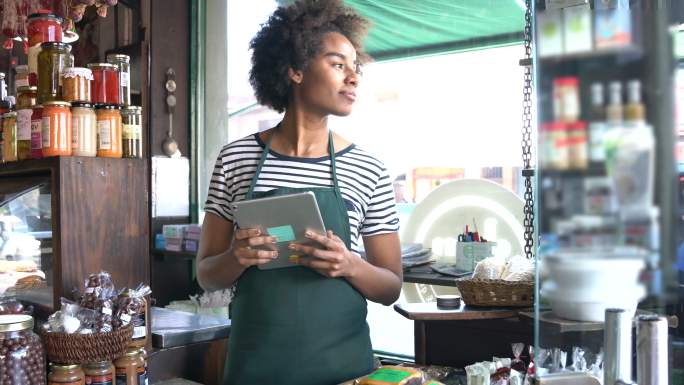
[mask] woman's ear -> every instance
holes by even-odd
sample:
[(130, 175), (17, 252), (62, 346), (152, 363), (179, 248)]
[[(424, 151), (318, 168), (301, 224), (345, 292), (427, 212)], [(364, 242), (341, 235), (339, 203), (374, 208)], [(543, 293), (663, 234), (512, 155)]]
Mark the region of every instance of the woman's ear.
[(296, 84), (300, 84), (302, 82), (303, 76), (303, 72), (300, 70), (296, 70), (291, 67), (289, 68), (288, 69), (288, 76), (292, 82)]

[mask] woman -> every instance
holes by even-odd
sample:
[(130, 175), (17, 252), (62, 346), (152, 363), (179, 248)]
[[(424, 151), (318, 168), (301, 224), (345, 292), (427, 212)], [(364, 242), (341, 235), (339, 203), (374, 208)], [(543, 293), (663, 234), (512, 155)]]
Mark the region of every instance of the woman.
[[(238, 140), (225, 146), (218, 157), (209, 190), (197, 261), (198, 281), (207, 291), (235, 286), (231, 310), (232, 322), (225, 384), (255, 384), (314, 385), (335, 384), (372, 372), (372, 353), (366, 317), (366, 299), (389, 306), (399, 297), (402, 279), (398, 227), (391, 182), (381, 162), (327, 128), (328, 115), (345, 116), (351, 113), (360, 76), (360, 40), (365, 33), (367, 21), (337, 0), (300, 0), (290, 6), (278, 8), (251, 42), (253, 53), (250, 80), (259, 102), (285, 114), (280, 124), (270, 130)], [(288, 246), (300, 256), (297, 267), (261, 271), (256, 266), (271, 261), (278, 252), (261, 250), (253, 247), (273, 243), (275, 239), (254, 229), (234, 228), (231, 202), (292, 193), (302, 191), (314, 191), (328, 234), (307, 234), (317, 247), (294, 244)], [(361, 236), (367, 257), (359, 256)]]

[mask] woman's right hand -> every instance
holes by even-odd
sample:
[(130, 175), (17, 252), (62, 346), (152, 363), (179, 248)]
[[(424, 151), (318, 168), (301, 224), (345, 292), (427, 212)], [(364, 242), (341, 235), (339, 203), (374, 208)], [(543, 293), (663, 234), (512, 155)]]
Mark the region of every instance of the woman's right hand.
[[(277, 238), (268, 235), (264, 235), (260, 229), (256, 228), (246, 228), (244, 229), (239, 229), (234, 233), (234, 237), (231, 248), (231, 253), (236, 259), (241, 266), (246, 267), (257, 265), (261, 265), (270, 262), (278, 256), (276, 245)], [(265, 246), (272, 250), (263, 250), (259, 248), (254, 248), (257, 246)]]

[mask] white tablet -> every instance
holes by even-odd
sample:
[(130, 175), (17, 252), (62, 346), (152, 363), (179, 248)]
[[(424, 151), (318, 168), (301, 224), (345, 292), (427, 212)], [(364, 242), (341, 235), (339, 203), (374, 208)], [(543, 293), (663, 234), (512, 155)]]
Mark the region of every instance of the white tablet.
[[(232, 204), (235, 221), (239, 228), (259, 228), (274, 237), (278, 239), (276, 245), (279, 256), (271, 262), (257, 266), (261, 269), (270, 269), (297, 266), (290, 261), (290, 257), (298, 254), (288, 249), (289, 243), (294, 242), (305, 244), (318, 244), (307, 239), (304, 234), (308, 230), (321, 234), (325, 234), (325, 227), (313, 192), (299, 193), (255, 199), (237, 202)], [(273, 247), (263, 246), (262, 250), (273, 250)]]

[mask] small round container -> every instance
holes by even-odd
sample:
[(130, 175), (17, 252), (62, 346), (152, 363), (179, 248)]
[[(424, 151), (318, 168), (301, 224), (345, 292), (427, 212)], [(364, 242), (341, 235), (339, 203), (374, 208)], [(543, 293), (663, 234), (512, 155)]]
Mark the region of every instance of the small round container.
[(51, 364), (50, 369), (50, 373), (48, 376), (48, 385), (78, 385), (80, 384), (85, 385), (85, 375), (80, 365), (74, 364), (63, 365), (61, 364)]
[(93, 75), (92, 90), (92, 102), (98, 104), (111, 104), (116, 105), (120, 104), (119, 91), (119, 77), (118, 68), (116, 65), (108, 63), (93, 63), (86, 66), (92, 70)]
[(8, 353), (0, 355), (0, 372), (4, 373), (3, 378), (3, 384), (44, 384), (46, 375), (44, 349), (40, 339), (32, 330), (34, 324), (33, 317), (26, 315), (0, 315), (0, 349)]
[(72, 155), (79, 156), (93, 157), (97, 155), (97, 116), (92, 104), (81, 102), (75, 102), (71, 104), (72, 126)]
[(62, 97), (64, 101), (72, 102), (76, 101), (83, 102), (91, 102), (92, 98), (91, 93), (91, 84), (93, 80), (93, 71), (87, 68), (75, 67), (67, 67), (62, 73)]
[(72, 139), (72, 120), (70, 108), (70, 103), (61, 101), (51, 101), (43, 104), (41, 132), (42, 146), (42, 153), (43, 157), (60, 156), (68, 156), (72, 155), (71, 143)]
[(122, 158), (122, 120), (118, 105), (114, 105), (96, 105), (97, 125), (97, 156), (101, 157)]

